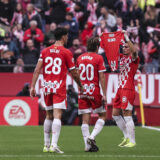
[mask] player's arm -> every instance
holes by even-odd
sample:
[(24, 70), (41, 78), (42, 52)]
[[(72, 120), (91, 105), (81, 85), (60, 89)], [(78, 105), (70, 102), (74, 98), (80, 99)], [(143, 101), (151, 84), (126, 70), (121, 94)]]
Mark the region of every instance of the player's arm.
[(99, 78), (102, 89), (103, 95), (102, 99), (104, 104), (105, 106), (107, 102), (106, 99), (106, 80), (105, 73), (103, 72), (99, 72)]
[(31, 86), (30, 93), (30, 97), (32, 98), (36, 96), (35, 87), (35, 85), (39, 76), (41, 70), (43, 65), (43, 61), (39, 60), (37, 64), (33, 74)]
[(72, 69), (70, 72), (73, 78), (76, 82), (80, 88), (80, 91), (83, 92), (83, 87), (80, 80), (79, 74), (77, 69)]
[(134, 45), (130, 40), (128, 36), (126, 31), (122, 31), (124, 32), (124, 36), (126, 41), (127, 42), (129, 47), (132, 54), (132, 58), (135, 60), (136, 58), (137, 60), (138, 54)]

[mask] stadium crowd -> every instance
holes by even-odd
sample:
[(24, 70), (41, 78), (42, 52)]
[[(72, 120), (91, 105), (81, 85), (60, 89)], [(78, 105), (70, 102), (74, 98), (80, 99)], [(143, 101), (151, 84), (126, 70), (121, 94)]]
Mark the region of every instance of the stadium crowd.
[[(16, 73), (27, 72), (33, 72), (36, 63), (42, 49), (54, 43), (55, 42), (54, 31), (58, 26), (63, 26), (69, 30), (69, 39), (66, 47), (70, 49), (73, 54), (75, 60), (83, 53), (86, 51), (86, 43), (87, 39), (93, 36), (100, 36), (102, 32), (112, 32), (120, 30), (127, 30), (132, 41), (138, 50), (140, 59), (140, 71), (147, 73), (156, 73), (160, 71), (159, 62), (160, 64), (160, 0), (86, 0), (0, 0), (0, 72), (12, 72)], [(105, 57), (104, 51), (100, 49), (99, 54)], [(104, 58), (107, 67), (109, 72), (106, 58)]]

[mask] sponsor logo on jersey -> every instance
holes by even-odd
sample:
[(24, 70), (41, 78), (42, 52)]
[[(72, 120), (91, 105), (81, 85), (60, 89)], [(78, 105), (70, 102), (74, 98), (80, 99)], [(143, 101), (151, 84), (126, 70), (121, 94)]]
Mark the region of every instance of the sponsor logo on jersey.
[(85, 92), (84, 90), (84, 94), (88, 94), (92, 95), (95, 89), (95, 84), (91, 83), (92, 84), (85, 84), (83, 85)]
[(11, 101), (5, 106), (3, 114), (4, 114), (4, 117), (8, 124), (15, 126), (22, 126), (26, 124), (30, 119), (31, 115), (31, 111), (29, 106), (26, 102), (22, 100), (16, 99)]

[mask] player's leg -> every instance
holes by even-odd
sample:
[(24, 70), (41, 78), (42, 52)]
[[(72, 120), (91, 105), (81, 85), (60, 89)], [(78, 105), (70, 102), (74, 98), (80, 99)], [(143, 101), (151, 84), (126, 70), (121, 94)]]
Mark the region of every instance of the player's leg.
[(82, 122), (81, 129), (82, 133), (85, 146), (85, 151), (89, 151), (91, 147), (87, 142), (87, 140), (90, 134), (89, 129), (90, 114), (91, 113), (85, 113), (83, 114), (82, 115)]
[(89, 139), (95, 140), (96, 136), (100, 133), (104, 126), (106, 118), (106, 112), (101, 112), (103, 113), (98, 113), (99, 115), (99, 117), (95, 124), (95, 126), (90, 136), (89, 135)]
[(92, 132), (87, 141), (90, 145), (95, 147), (97, 150), (98, 152), (99, 148), (96, 145), (95, 137), (96, 139), (96, 137), (101, 131), (102, 130), (105, 123), (106, 117), (106, 110), (104, 105), (103, 107), (102, 100), (102, 96), (99, 94), (98, 96), (97, 94), (92, 96), (94, 96), (94, 98), (95, 99), (91, 100), (91, 104), (93, 112), (94, 113), (100, 114), (99, 115), (99, 117), (95, 124), (94, 128)]
[(122, 99), (124, 102), (122, 106), (123, 111), (123, 115), (126, 123), (126, 128), (128, 135), (129, 141), (130, 142), (123, 147), (134, 147), (136, 145), (135, 138), (135, 127), (132, 117), (133, 104), (135, 97), (135, 91), (128, 90), (127, 89), (123, 95), (125, 95), (122, 98)]
[[(66, 102), (65, 97), (61, 97), (60, 95), (54, 95), (53, 100), (54, 98), (53, 112), (54, 110), (53, 114), (54, 118), (52, 125), (52, 143), (50, 148), (50, 152), (65, 153), (59, 149), (58, 144), (59, 137), (61, 129), (61, 121), (63, 110), (64, 109), (66, 109)], [(62, 102), (59, 102), (60, 101)]]
[(47, 110), (46, 113), (46, 118), (44, 122), (44, 147), (43, 152), (48, 152), (50, 147), (50, 136), (52, 128), (53, 114), (53, 110)]
[(126, 144), (125, 147), (134, 147), (136, 145), (135, 138), (135, 127), (132, 117), (132, 111), (130, 110), (123, 110), (123, 112), (124, 118), (126, 122), (126, 126), (129, 139), (129, 142), (131, 143)]
[(46, 112), (46, 117), (44, 123), (44, 145), (43, 152), (49, 152), (50, 144), (50, 137), (52, 128), (53, 116), (53, 107), (52, 96), (53, 98), (52, 94), (47, 94), (49, 95), (44, 95), (44, 101)]
[(90, 151), (91, 147), (88, 143), (87, 145), (87, 139), (89, 136), (90, 135), (89, 128), (90, 115), (91, 111), (90, 104), (89, 100), (81, 98), (79, 98), (78, 101), (78, 114), (81, 115), (82, 115), (82, 122), (81, 129), (84, 142), (85, 147), (85, 151)]
[(124, 136), (123, 141), (117, 146), (123, 147), (127, 142), (128, 144), (129, 139), (128, 141), (128, 135), (127, 131), (126, 124), (122, 116), (121, 115), (121, 100), (120, 96), (121, 98), (120, 94), (121, 94), (120, 90), (118, 90), (116, 96), (114, 100), (112, 114), (112, 116), (120, 130), (121, 130)]

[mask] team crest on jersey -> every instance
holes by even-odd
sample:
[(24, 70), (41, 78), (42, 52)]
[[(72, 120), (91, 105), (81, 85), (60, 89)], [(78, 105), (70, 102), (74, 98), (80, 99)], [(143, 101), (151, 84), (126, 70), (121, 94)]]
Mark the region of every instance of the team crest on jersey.
[(122, 103), (126, 103), (127, 102), (127, 98), (128, 97), (124, 96), (122, 98)]

